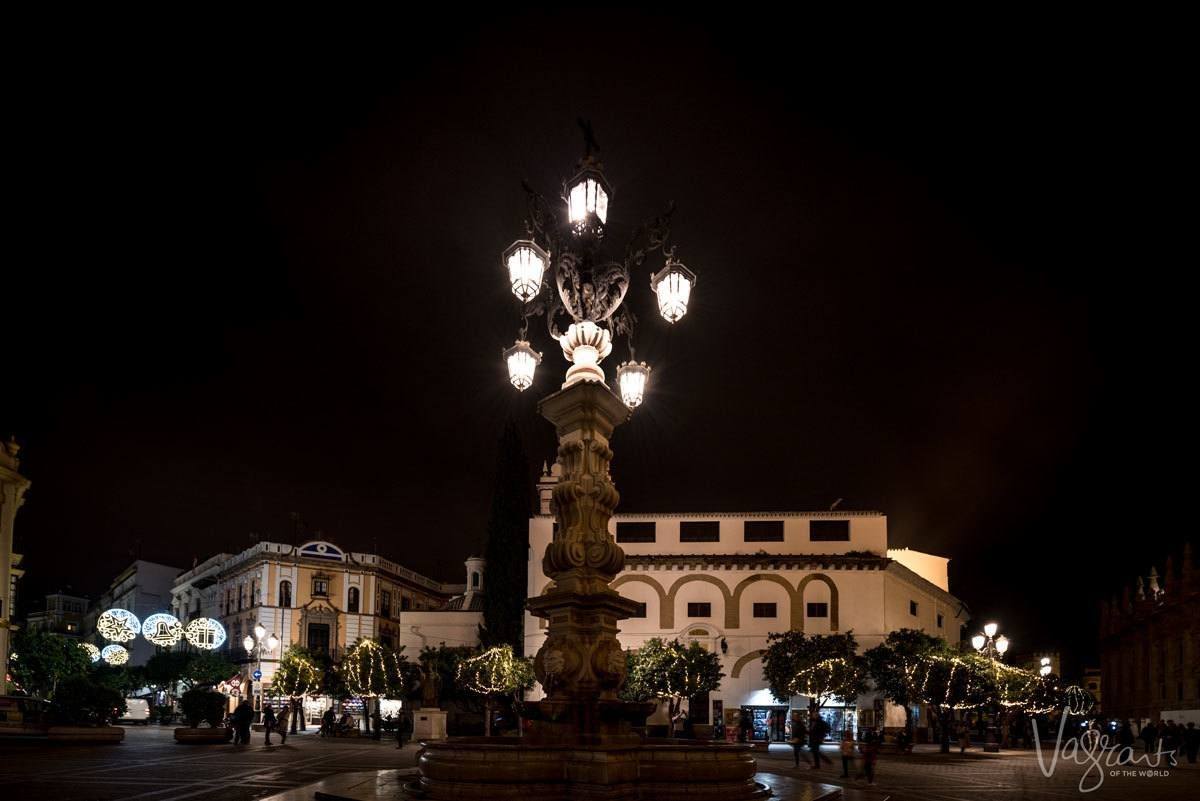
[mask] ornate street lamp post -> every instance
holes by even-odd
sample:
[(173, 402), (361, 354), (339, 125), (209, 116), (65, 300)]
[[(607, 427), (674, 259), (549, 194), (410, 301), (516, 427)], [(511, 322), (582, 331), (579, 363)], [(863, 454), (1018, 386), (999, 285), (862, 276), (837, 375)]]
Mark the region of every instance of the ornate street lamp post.
[(256, 671), (258, 678), (252, 678), (251, 688), (257, 683), (258, 689), (256, 711), (256, 719), (261, 720), (263, 710), (262, 667), (262, 657), (264, 650), (268, 653), (274, 652), (280, 641), (274, 633), (268, 634), (267, 630), (260, 624), (256, 624), (253, 636), (247, 635), (244, 639), (242, 644), (248, 655), (254, 654), (257, 658), (257, 667)]
[[(510, 381), (521, 392), (530, 387), (543, 356), (530, 343), (529, 322), (540, 315), (569, 365), (560, 388), (541, 400), (537, 410), (556, 427), (562, 476), (551, 492), (556, 531), (543, 556), (542, 570), (552, 581), (544, 594), (526, 600), (530, 614), (547, 621), (546, 639), (534, 658), (534, 672), (546, 695), (542, 700), (522, 703), (522, 715), (530, 725), (523, 737), (504, 744), (493, 738), (454, 738), (423, 743), (417, 787), (429, 798), (466, 799), (522, 798), (573, 799), (687, 798), (691, 801), (747, 801), (767, 798), (771, 791), (753, 780), (757, 766), (747, 746), (693, 741), (645, 739), (635, 732), (654, 707), (617, 698), (626, 678), (626, 657), (616, 637), (619, 622), (635, 614), (640, 605), (619, 595), (609, 584), (624, 567), (624, 553), (607, 529), (620, 497), (610, 475), (612, 432), (645, 401), (651, 368), (635, 358), (632, 337), (636, 319), (624, 303), (633, 272), (659, 251), (664, 264), (649, 280), (661, 314), (669, 324), (685, 316), (696, 278), (668, 245), (671, 209), (637, 229), (619, 257), (604, 253), (613, 198), (589, 125), (583, 124), (587, 149), (573, 177), (564, 184), (561, 204), (551, 204), (527, 185), (528, 211), (524, 235), (501, 254), (505, 278), (521, 305), (521, 328), (515, 344), (502, 352)], [(623, 337), (630, 357), (616, 369), (615, 393), (608, 385), (602, 363)]]
[[(998, 688), (999, 684), (999, 670), (998, 663), (1009, 648), (1010, 642), (1004, 635), (997, 636), (998, 624), (992, 622), (985, 624), (983, 632), (974, 636), (971, 642), (976, 651), (992, 660), (994, 673)], [(999, 752), (1000, 746), (994, 712), (992, 721), (987, 728), (984, 750), (990, 752)]]

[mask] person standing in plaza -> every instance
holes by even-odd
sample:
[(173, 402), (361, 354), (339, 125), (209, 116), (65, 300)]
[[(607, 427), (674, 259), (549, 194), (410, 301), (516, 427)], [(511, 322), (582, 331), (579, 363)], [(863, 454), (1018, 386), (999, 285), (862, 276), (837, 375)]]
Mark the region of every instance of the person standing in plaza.
[(829, 726), (814, 708), (811, 713), (808, 730), (809, 744), (813, 754), (813, 769), (820, 769), (822, 760), (831, 766), (833, 761), (820, 752), (821, 746), (829, 730)]
[(281, 745), (286, 744), (286, 740), (288, 733), (288, 729), (291, 713), (289, 705), (284, 705), (281, 709), (276, 717), (276, 727), (280, 740)]
[(243, 700), (239, 704), (231, 717), (235, 731), (235, 742), (247, 746), (250, 742), (250, 735), (251, 723), (254, 715), (253, 708), (249, 700)]
[(335, 713), (331, 706), (323, 713), (320, 734), (324, 737), (334, 737)]
[(1153, 721), (1152, 721), (1142, 728), (1140, 735), (1144, 743), (1144, 749), (1147, 754), (1153, 753), (1155, 748), (1159, 732)]
[(844, 731), (840, 747), (843, 769), (842, 778), (850, 778), (849, 773), (850, 766), (854, 758), (854, 752), (855, 744), (852, 732), (849, 728)]
[(1184, 751), (1189, 764), (1195, 764), (1197, 760), (1197, 756), (1200, 751), (1200, 729), (1197, 729), (1194, 722), (1188, 722), (1182, 733), (1182, 742)]
[(276, 726), (276, 717), (273, 708), (268, 704), (264, 709), (262, 719), (265, 736), (265, 744), (271, 746), (271, 736), (272, 732)]
[(805, 744), (806, 730), (799, 710), (794, 710), (790, 716), (791, 730), (789, 742), (793, 750), (794, 762), (794, 767), (798, 768), (800, 764), (800, 759), (801, 751)]
[(863, 756), (863, 772), (869, 783), (873, 785), (875, 782), (875, 766), (877, 758), (879, 746), (879, 742), (882, 736), (872, 729), (867, 731), (860, 746), (860, 750)]
[(964, 753), (970, 745), (970, 724), (969, 719), (960, 722), (959, 736), (960, 754)]

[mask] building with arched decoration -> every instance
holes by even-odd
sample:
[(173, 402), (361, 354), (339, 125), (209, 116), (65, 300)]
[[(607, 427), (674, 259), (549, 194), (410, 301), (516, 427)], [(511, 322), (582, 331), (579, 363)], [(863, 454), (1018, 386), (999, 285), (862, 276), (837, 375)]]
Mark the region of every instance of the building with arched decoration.
[[(725, 675), (720, 689), (690, 711), (695, 724), (712, 723), (715, 714), (739, 710), (751, 716), (760, 738), (775, 721), (774, 739), (782, 739), (784, 714), (771, 715), (789, 707), (773, 699), (763, 678), (761, 657), (769, 634), (793, 629), (816, 634), (853, 632), (862, 651), (878, 644), (893, 630), (916, 628), (958, 644), (969, 615), (964, 604), (948, 592), (947, 559), (906, 549), (889, 550), (886, 515), (869, 511), (694, 514), (616, 514), (610, 522), (610, 532), (625, 553), (625, 565), (611, 586), (623, 596), (641, 604), (638, 615), (620, 622), (619, 640), (625, 648), (637, 648), (652, 636), (696, 643), (720, 655)], [(551, 489), (560, 475), (557, 464), (539, 480), (540, 513), (530, 520), (529, 595), (543, 594), (551, 582), (541, 571), (541, 557), (554, 535), (556, 523), (550, 512)], [(903, 725), (903, 710), (864, 696), (855, 710), (829, 710), (837, 732), (847, 711), (869, 713), (862, 717), (880, 725)], [(526, 614), (525, 653), (535, 654), (545, 638), (545, 621)], [(795, 698), (790, 706), (806, 706), (807, 699)]]
[[(427, 577), (379, 555), (346, 551), (332, 542), (320, 540), (297, 545), (263, 541), (235, 555), (220, 554), (177, 576), (172, 594), (171, 612), (185, 623), (197, 617), (214, 617), (224, 625), (227, 635), (225, 648), (232, 659), (242, 664), (242, 687), (268, 688), (281, 655), (294, 644), (327, 654), (334, 662), (361, 637), (377, 640), (387, 648), (403, 649), (405, 658), (415, 661), (424, 645), (476, 645), (482, 616), (485, 564), (478, 556), (467, 559), (465, 583), (443, 583)], [(258, 653), (248, 654), (242, 643), (260, 625), (279, 640), (275, 649), (261, 653), (262, 685), (252, 684), (252, 672), (259, 667)]]

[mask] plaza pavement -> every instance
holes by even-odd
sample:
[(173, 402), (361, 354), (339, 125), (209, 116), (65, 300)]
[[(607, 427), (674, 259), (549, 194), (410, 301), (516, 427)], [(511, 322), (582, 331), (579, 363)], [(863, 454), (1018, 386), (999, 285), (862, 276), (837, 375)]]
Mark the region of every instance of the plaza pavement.
[[(274, 797), (313, 798), (311, 785), (334, 775), (415, 768), (416, 745), (397, 751), (394, 742), (363, 739), (323, 740), (311, 728), (307, 734), (290, 736), (286, 746), (264, 747), (262, 734), (256, 734), (251, 746), (186, 746), (175, 743), (171, 727), (128, 727), (124, 744), (106, 746), (64, 745), (0, 740), (0, 801), (184, 801), (236, 801)], [(767, 753), (758, 753), (760, 778), (776, 787), (779, 798), (788, 795), (799, 801), (810, 781), (847, 788), (846, 801), (1025, 801), (1132, 801), (1200, 798), (1200, 767), (1186, 764), (1159, 776), (1108, 776), (1098, 790), (1081, 794), (1078, 784), (1085, 767), (1061, 760), (1051, 778), (1043, 776), (1032, 751), (979, 752), (938, 754), (936, 747), (919, 746), (912, 755), (884, 755), (879, 758), (876, 785), (840, 779), (841, 761), (833, 745), (823, 750), (835, 763), (815, 771), (804, 765), (793, 769), (791, 748), (777, 744)]]

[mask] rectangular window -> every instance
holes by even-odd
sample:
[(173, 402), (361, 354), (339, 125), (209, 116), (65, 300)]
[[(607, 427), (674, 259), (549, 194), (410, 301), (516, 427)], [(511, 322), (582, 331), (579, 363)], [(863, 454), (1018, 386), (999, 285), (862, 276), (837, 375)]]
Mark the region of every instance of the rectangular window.
[(775, 603), (753, 603), (752, 607), (753, 617), (758, 618), (773, 618), (777, 617), (777, 608)]
[(312, 593), (315, 596), (328, 597), (328, 580), (325, 578), (314, 578), (312, 584), (313, 588)]
[(380, 606), (379, 613), (381, 617), (390, 618), (391, 614), (391, 601), (392, 597), (390, 591), (381, 591), (380, 596)]
[(639, 618), (643, 619), (647, 617), (647, 604), (644, 602), (638, 602), (638, 609), (629, 617), (634, 618)]
[(944, 625), (944, 619), (942, 614), (938, 613), (936, 617), (937, 627), (942, 629)]
[(687, 605), (687, 616), (693, 618), (706, 618), (711, 617), (711, 602), (689, 602)]
[(656, 542), (655, 523), (651, 522), (617, 522), (616, 527), (616, 542), (621, 543), (652, 543)]
[(829, 541), (850, 541), (850, 520), (811, 520), (810, 525), (810, 541), (816, 542)]
[(806, 616), (813, 618), (823, 618), (828, 617), (828, 604), (824, 602), (811, 602), (806, 604)]
[(680, 523), (680, 542), (686, 543), (719, 542), (719, 521), (686, 521)]
[(308, 625), (308, 641), (307, 645), (309, 649), (322, 653), (328, 653), (330, 644), (330, 626), (327, 624), (317, 624), (313, 623)]
[(412, 603), (410, 598), (406, 596), (401, 596), (401, 611), (408, 611), (411, 609)]
[(910, 600), (909, 607), (909, 611), (910, 615), (916, 616), (918, 613), (918, 602)]
[(744, 542), (784, 542), (784, 526), (783, 521), (746, 520), (744, 524)]

